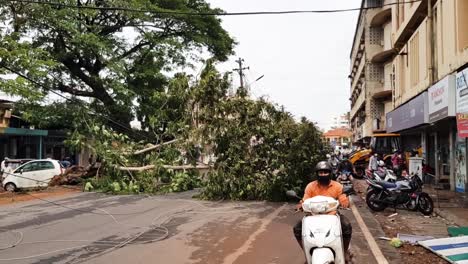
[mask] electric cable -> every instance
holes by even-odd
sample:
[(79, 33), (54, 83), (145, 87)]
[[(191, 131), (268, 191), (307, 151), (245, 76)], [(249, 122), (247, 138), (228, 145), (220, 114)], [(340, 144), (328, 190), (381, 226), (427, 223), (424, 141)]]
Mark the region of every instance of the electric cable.
[[(54, 250), (38, 254), (27, 256), (3, 259), (0, 259), (0, 261), (9, 261), (30, 259), (52, 254), (59, 252), (85, 248), (92, 246), (92, 244), (111, 245), (111, 247), (91, 256), (86, 259), (80, 259), (77, 261), (81, 262), (106, 254), (114, 250), (133, 243), (138, 239), (145, 235), (147, 231), (161, 231), (162, 235), (160, 237), (153, 239), (141, 240), (136, 243), (142, 244), (158, 242), (169, 237), (169, 232), (168, 228), (164, 226), (168, 224), (176, 215), (183, 214), (194, 211), (194, 207), (187, 207), (180, 209), (175, 209), (164, 214), (154, 217), (150, 226), (137, 226), (124, 224), (116, 219), (114, 215), (103, 209), (94, 208), (103, 212), (110, 217), (116, 224), (126, 226), (141, 228), (146, 230), (137, 233), (136, 235), (132, 234), (125, 240), (121, 242), (113, 241), (99, 240), (95, 241), (91, 240), (51, 240), (27, 242), (22, 242), (23, 236), (23, 232), (15, 231), (20, 233), (21, 237), (20, 239), (10, 246), (0, 249), (3, 250), (19, 246), (44, 243), (72, 243), (91, 242), (91, 244), (77, 246)], [(181, 201), (193, 203), (204, 208), (209, 211), (220, 209), (238, 209), (239, 206), (232, 207), (230, 206), (218, 208), (209, 208), (201, 203), (190, 200), (179, 199), (175, 199), (175, 201)], [(167, 217), (158, 224), (156, 223), (161, 217)], [(40, 199), (53, 204), (54, 203), (45, 199)], [(94, 251), (86, 250), (89, 252), (93, 253), (98, 251)], [(204, 212), (206, 211), (200, 210), (194, 212)]]
[(159, 15), (170, 15), (177, 16), (181, 15), (192, 16), (236, 16), (259, 15), (278, 15), (293, 14), (316, 13), (337, 13), (357, 11), (366, 10), (370, 10), (390, 6), (407, 4), (420, 2), (423, 0), (419, 0), (396, 2), (374, 6), (342, 9), (318, 10), (297, 10), (275, 11), (263, 11), (241, 12), (193, 12), (165, 10), (139, 9), (128, 8), (124, 7), (110, 6), (103, 7), (86, 5), (75, 5), (49, 1), (27, 0), (3, 0), (9, 2), (36, 4), (52, 6), (63, 8), (84, 9), (94, 10), (117, 11), (143, 13), (147, 13)]

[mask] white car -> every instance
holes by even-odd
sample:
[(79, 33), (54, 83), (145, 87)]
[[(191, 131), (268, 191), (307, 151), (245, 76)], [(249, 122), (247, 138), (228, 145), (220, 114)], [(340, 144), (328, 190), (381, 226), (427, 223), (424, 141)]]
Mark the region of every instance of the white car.
[(11, 172), (7, 172), (3, 173), (3, 177), (2, 184), (4, 190), (12, 192), (18, 189), (25, 188), (30, 188), (47, 186), (49, 182), (54, 176), (59, 175), (63, 173), (63, 169), (59, 161), (50, 159), (43, 159), (41, 160), (36, 160), (30, 161), (22, 165), (15, 169)]

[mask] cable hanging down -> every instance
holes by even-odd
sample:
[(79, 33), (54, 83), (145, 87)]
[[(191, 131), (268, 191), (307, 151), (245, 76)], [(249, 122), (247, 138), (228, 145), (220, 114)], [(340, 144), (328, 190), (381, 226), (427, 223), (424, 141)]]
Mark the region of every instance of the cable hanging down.
[(318, 10), (297, 10), (275, 11), (262, 11), (240, 12), (196, 12), (174, 11), (165, 9), (161, 10), (141, 9), (137, 9), (121, 7), (104, 7), (85, 5), (74, 5), (57, 2), (33, 0), (3, 0), (6, 2), (14, 3), (12, 2), (22, 3), (39, 4), (52, 6), (66, 8), (82, 9), (97, 10), (120, 11), (143, 13), (147, 13), (165, 15), (176, 15), (199, 16), (236, 16), (259, 15), (275, 15), (296, 14), (319, 13), (337, 13), (357, 11), (376, 9), (388, 6), (399, 5), (421, 2), (423, 0), (418, 0), (398, 2), (389, 3), (376, 6), (342, 9)]

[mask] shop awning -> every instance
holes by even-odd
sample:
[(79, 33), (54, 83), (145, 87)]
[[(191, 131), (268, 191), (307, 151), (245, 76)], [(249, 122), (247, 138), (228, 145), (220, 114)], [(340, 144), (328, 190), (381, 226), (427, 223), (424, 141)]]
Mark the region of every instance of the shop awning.
[(46, 136), (48, 135), (48, 131), (46, 130), (32, 129), (18, 128), (0, 128), (0, 135), (8, 135), (27, 136)]

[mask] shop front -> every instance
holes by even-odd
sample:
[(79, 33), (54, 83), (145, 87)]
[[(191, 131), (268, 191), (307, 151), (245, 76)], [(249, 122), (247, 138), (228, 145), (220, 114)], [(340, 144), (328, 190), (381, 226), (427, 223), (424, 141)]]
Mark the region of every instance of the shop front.
[(424, 92), (396, 109), (388, 113), (386, 117), (387, 119), (387, 131), (390, 133), (399, 133), (401, 136), (402, 151), (409, 152), (415, 149), (423, 148), (423, 154), (424, 156), (425, 143), (425, 132), (424, 127), (428, 122), (428, 92)]
[(456, 100), (457, 136), (456, 141), (455, 166), (455, 188), (457, 192), (467, 192), (468, 188), (467, 171), (467, 157), (468, 119), (468, 68), (458, 72), (456, 78)]
[(429, 167), (433, 169), (435, 175), (436, 183), (455, 191), (455, 144), (457, 135), (456, 130), (456, 126), (455, 111), (456, 113), (455, 94), (456, 88), (455, 75), (449, 75), (429, 88), (428, 93), (428, 120), (430, 125), (426, 130), (426, 143), (427, 153), (426, 162)]

